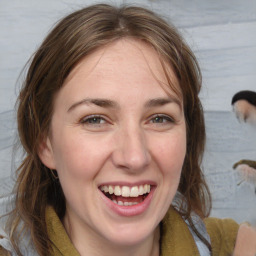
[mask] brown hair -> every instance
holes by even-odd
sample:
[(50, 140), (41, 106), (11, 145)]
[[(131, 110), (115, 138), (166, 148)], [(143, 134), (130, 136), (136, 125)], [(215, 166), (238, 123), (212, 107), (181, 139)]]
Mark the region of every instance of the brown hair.
[(187, 151), (178, 190), (184, 195), (187, 203), (187, 209), (181, 209), (188, 218), (192, 210), (204, 217), (208, 215), (211, 204), (209, 191), (200, 167), (205, 143), (205, 128), (202, 108), (198, 96), (201, 86), (201, 73), (195, 57), (176, 29), (151, 11), (138, 7), (122, 7), (118, 8), (104, 4), (99, 4), (82, 9), (71, 14), (59, 22), (46, 38), (33, 57), (18, 99), (18, 128), (20, 141), (25, 151), (25, 158), (17, 171), (18, 177), (16, 188), (16, 206), (11, 215), (11, 241), (20, 256), (19, 243), (18, 225), (24, 222), (24, 233), (27, 229), (30, 233), (32, 241), (39, 255), (51, 255), (51, 243), (48, 238), (46, 226), (45, 211), (47, 205), (52, 205), (61, 219), (65, 213), (65, 199), (59, 182), (53, 178), (50, 170), (42, 164), (37, 153), (40, 140), (48, 133), (52, 114), (54, 97), (63, 84), (72, 69), (85, 57), (100, 47), (124, 37), (131, 37), (145, 42), (152, 46), (159, 55), (162, 62), (172, 67), (178, 79), (182, 92), (187, 132)]

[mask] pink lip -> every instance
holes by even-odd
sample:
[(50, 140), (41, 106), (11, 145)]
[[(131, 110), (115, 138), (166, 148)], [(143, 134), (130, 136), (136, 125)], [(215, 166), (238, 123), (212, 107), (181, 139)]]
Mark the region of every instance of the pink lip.
[[(156, 186), (152, 186), (151, 189), (150, 193), (148, 195), (144, 200), (144, 201), (136, 205), (128, 206), (121, 206), (113, 202), (108, 198), (100, 191), (100, 194), (102, 199), (107, 206), (108, 207), (113, 211), (120, 216), (129, 217), (139, 215), (145, 212), (149, 207), (152, 200), (153, 196)], [(117, 184), (121, 185), (120, 183)]]

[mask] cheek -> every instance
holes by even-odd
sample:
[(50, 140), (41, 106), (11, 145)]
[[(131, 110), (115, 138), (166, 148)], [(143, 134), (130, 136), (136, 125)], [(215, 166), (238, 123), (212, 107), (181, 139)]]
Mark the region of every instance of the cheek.
[(183, 164), (186, 152), (186, 136), (182, 133), (178, 133), (177, 135), (163, 141), (159, 146), (159, 150), (157, 151), (156, 151), (158, 162), (161, 166), (161, 170), (165, 173), (165, 175), (175, 176), (180, 175), (180, 174)]
[(107, 152), (104, 146), (99, 147), (98, 143), (95, 142), (95, 140), (86, 139), (82, 136), (73, 134), (72, 136), (65, 135), (61, 136), (55, 144), (56, 148), (54, 149), (55, 155), (56, 164), (56, 168), (60, 175), (71, 176), (72, 179), (76, 178), (79, 179), (86, 179), (91, 176), (94, 176), (100, 169), (104, 161), (107, 157)]

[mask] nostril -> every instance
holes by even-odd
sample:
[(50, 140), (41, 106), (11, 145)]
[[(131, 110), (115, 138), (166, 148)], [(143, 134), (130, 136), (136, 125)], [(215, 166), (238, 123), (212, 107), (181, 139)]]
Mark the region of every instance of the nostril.
[(137, 171), (146, 167), (151, 161), (151, 157), (147, 146), (146, 139), (144, 135), (140, 129), (140, 127), (131, 127), (131, 123), (126, 125), (125, 129), (121, 129), (121, 131), (116, 138), (116, 147), (113, 153), (113, 161), (114, 165), (120, 168), (132, 170)]

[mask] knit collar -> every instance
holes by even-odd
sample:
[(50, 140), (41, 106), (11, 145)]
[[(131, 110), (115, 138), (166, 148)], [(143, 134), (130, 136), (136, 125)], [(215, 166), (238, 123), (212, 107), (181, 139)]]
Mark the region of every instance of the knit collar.
[(78, 256), (80, 255), (73, 245), (70, 239), (67, 234), (65, 229), (62, 223), (56, 213), (52, 206), (48, 206), (46, 210), (46, 217), (47, 229), (49, 237), (53, 244), (53, 255), (56, 256)]
[[(192, 255), (199, 256), (199, 254), (195, 243), (193, 237), (188, 229), (187, 225), (177, 211), (171, 206), (161, 224), (161, 246), (160, 244), (161, 252), (161, 256), (180, 255), (188, 255), (188, 251)], [(53, 250), (54, 256), (79, 256), (79, 254), (75, 248), (72, 244), (69, 238), (63, 225), (52, 207), (47, 207), (46, 213), (46, 217), (47, 227), (50, 239), (53, 244)]]
[(160, 225), (161, 225), (161, 256), (178, 255), (187, 255), (200, 256), (196, 244), (192, 235), (186, 223), (176, 209), (171, 206), (163, 220)]

